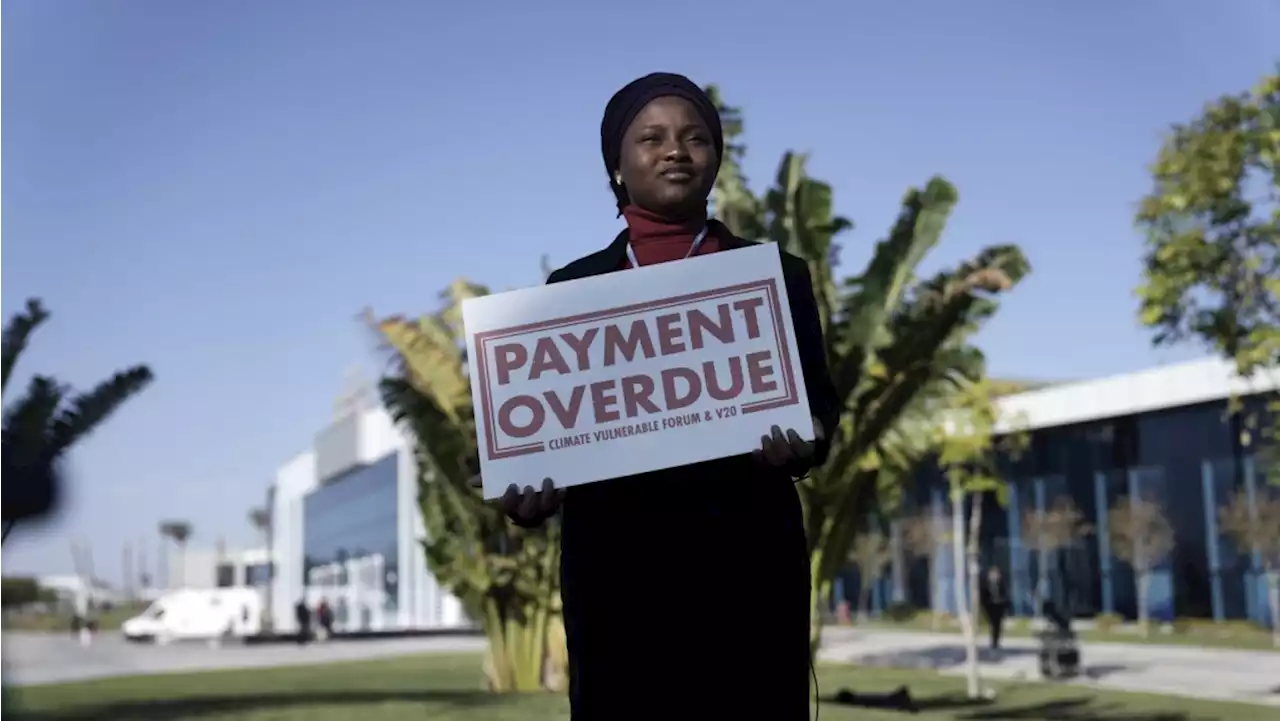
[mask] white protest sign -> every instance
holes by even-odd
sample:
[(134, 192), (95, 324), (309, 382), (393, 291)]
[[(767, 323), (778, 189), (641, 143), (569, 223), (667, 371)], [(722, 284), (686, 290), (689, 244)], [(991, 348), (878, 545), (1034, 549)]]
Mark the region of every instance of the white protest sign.
[(545, 477), (565, 487), (746, 453), (756, 449), (773, 425), (796, 430), (805, 440), (813, 440), (813, 428), (778, 251), (774, 244), (763, 244), (567, 282), (465, 300), (463, 313), (485, 498), (500, 497), (511, 484), (538, 486)]

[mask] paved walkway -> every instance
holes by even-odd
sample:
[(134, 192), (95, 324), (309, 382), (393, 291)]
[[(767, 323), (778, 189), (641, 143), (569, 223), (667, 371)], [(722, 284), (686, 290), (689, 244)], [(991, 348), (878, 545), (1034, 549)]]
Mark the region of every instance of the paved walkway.
[[(1280, 707), (1280, 652), (1230, 650), (1175, 646), (1084, 642), (1081, 651), (1084, 675), (1070, 683), (1120, 690), (1248, 702)], [(965, 674), (964, 642), (959, 634), (832, 628), (826, 630), (819, 657), (824, 660), (903, 668), (928, 668), (951, 674)], [(1013, 680), (1038, 678), (1037, 641), (1027, 638), (1010, 638), (1003, 641), (1004, 650), (999, 656), (981, 647), (980, 660), (982, 674), (989, 679)]]
[(69, 634), (49, 634), (5, 632), (3, 636), (4, 682), (15, 686), (55, 683), (123, 676), (243, 668), (264, 668), (374, 659), (431, 652), (481, 651), (487, 642), (481, 636), (444, 636), (366, 640), (349, 640), (309, 644), (304, 647), (289, 643), (255, 645), (227, 644), (214, 649), (203, 643), (176, 643), (165, 646), (130, 644), (114, 633), (101, 634), (90, 647), (83, 647)]
[[(105, 634), (85, 649), (67, 634), (28, 634), (8, 632), (2, 636), (5, 683), (17, 685), (49, 683), (127, 675), (233, 668), (257, 668), (358, 660), (428, 652), (477, 651), (484, 648), (484, 638), (473, 636), (391, 639), (313, 644), (303, 648), (290, 644), (254, 646), (229, 645), (214, 649), (202, 644), (174, 644), (166, 647), (126, 644), (117, 635)], [(1280, 707), (1280, 652), (1227, 650), (1139, 644), (1085, 643), (1081, 653), (1086, 676), (1071, 682), (1112, 689), (1250, 702)], [(831, 628), (824, 633), (823, 660), (895, 667), (931, 669), (950, 674), (964, 674), (964, 646), (959, 634)], [(983, 649), (980, 658), (985, 678), (1007, 680), (1038, 678), (1035, 640), (1010, 637), (1000, 658)]]

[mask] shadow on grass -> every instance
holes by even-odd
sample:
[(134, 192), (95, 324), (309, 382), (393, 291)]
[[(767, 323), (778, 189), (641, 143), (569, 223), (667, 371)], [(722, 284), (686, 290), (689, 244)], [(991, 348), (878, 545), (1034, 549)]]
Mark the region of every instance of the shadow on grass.
[(1094, 680), (1098, 680), (1115, 673), (1129, 670), (1133, 667), (1116, 664), (1095, 664), (1083, 668), (1082, 675), (1087, 678)]
[[(1135, 711), (1115, 702), (1099, 702), (1093, 697), (1084, 697), (1012, 704), (982, 699), (971, 699), (962, 693), (949, 693), (912, 699), (917, 712), (953, 712), (956, 721), (1197, 721), (1184, 713), (1167, 711)], [(870, 704), (844, 701), (837, 696), (823, 702), (831, 705), (876, 708), (883, 710), (898, 710), (905, 716), (912, 712), (902, 709), (896, 709), (877, 703)]]
[(967, 721), (1196, 721), (1183, 712), (1168, 711), (1147, 711), (1127, 709), (1123, 704), (1112, 702), (1099, 702), (1093, 697), (1079, 697), (1004, 706), (993, 704), (989, 707), (965, 712), (955, 718)]
[(214, 714), (232, 714), (266, 710), (285, 711), (293, 707), (302, 708), (320, 706), (335, 708), (395, 702), (426, 703), (454, 708), (478, 708), (510, 702), (514, 697), (478, 691), (427, 690), (423, 691), (389, 691), (293, 692), (209, 696), (153, 701), (137, 700), (47, 711), (24, 711), (13, 716), (19, 721), (120, 721), (124, 719), (143, 721), (171, 721), (178, 718), (184, 719)]

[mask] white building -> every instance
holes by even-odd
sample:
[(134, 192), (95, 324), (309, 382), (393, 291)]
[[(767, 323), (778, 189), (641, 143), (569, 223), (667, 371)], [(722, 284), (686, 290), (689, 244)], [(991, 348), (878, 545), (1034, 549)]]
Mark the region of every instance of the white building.
[(442, 590), (428, 569), (421, 541), (426, 531), (417, 503), (416, 469), (411, 440), (381, 407), (359, 404), (340, 413), (336, 421), (317, 436), (314, 447), (281, 466), (268, 496), (271, 515), (271, 556), (277, 561), (270, 588), (270, 614), (275, 630), (286, 633), (297, 628), (294, 607), (302, 599), (312, 610), (324, 599), (334, 611), (338, 631), (389, 631), (470, 626), (457, 599)]
[(252, 548), (242, 550), (220, 552), (216, 560), (214, 586), (219, 588), (242, 587), (266, 587), (270, 580), (270, 550), (266, 548)]
[(155, 596), (169, 590), (186, 588), (193, 589), (206, 589), (251, 586), (266, 586), (270, 576), (270, 554), (267, 548), (235, 549), (190, 547), (179, 549), (171, 546), (164, 561), (167, 567), (165, 587), (148, 588), (144, 595)]

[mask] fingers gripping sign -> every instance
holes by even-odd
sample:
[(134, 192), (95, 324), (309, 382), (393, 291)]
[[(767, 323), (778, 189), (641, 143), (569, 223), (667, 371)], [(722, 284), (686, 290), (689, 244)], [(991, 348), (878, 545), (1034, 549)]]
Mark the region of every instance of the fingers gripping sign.
[(813, 456), (816, 443), (824, 438), (823, 428), (817, 417), (812, 417), (814, 441), (805, 441), (795, 429), (789, 429), (784, 432), (778, 425), (773, 426), (770, 433), (761, 436), (760, 447), (751, 453), (757, 462), (774, 467), (781, 467), (809, 461)]
[[(564, 489), (556, 489), (551, 478), (544, 478), (539, 490), (528, 484), (522, 488), (517, 484), (511, 484), (499, 500), (499, 504), (505, 514), (513, 520), (522, 525), (535, 525), (556, 512), (563, 498)], [(482, 477), (478, 475), (469, 480), (468, 485), (473, 488), (482, 489), (483, 485)]]

